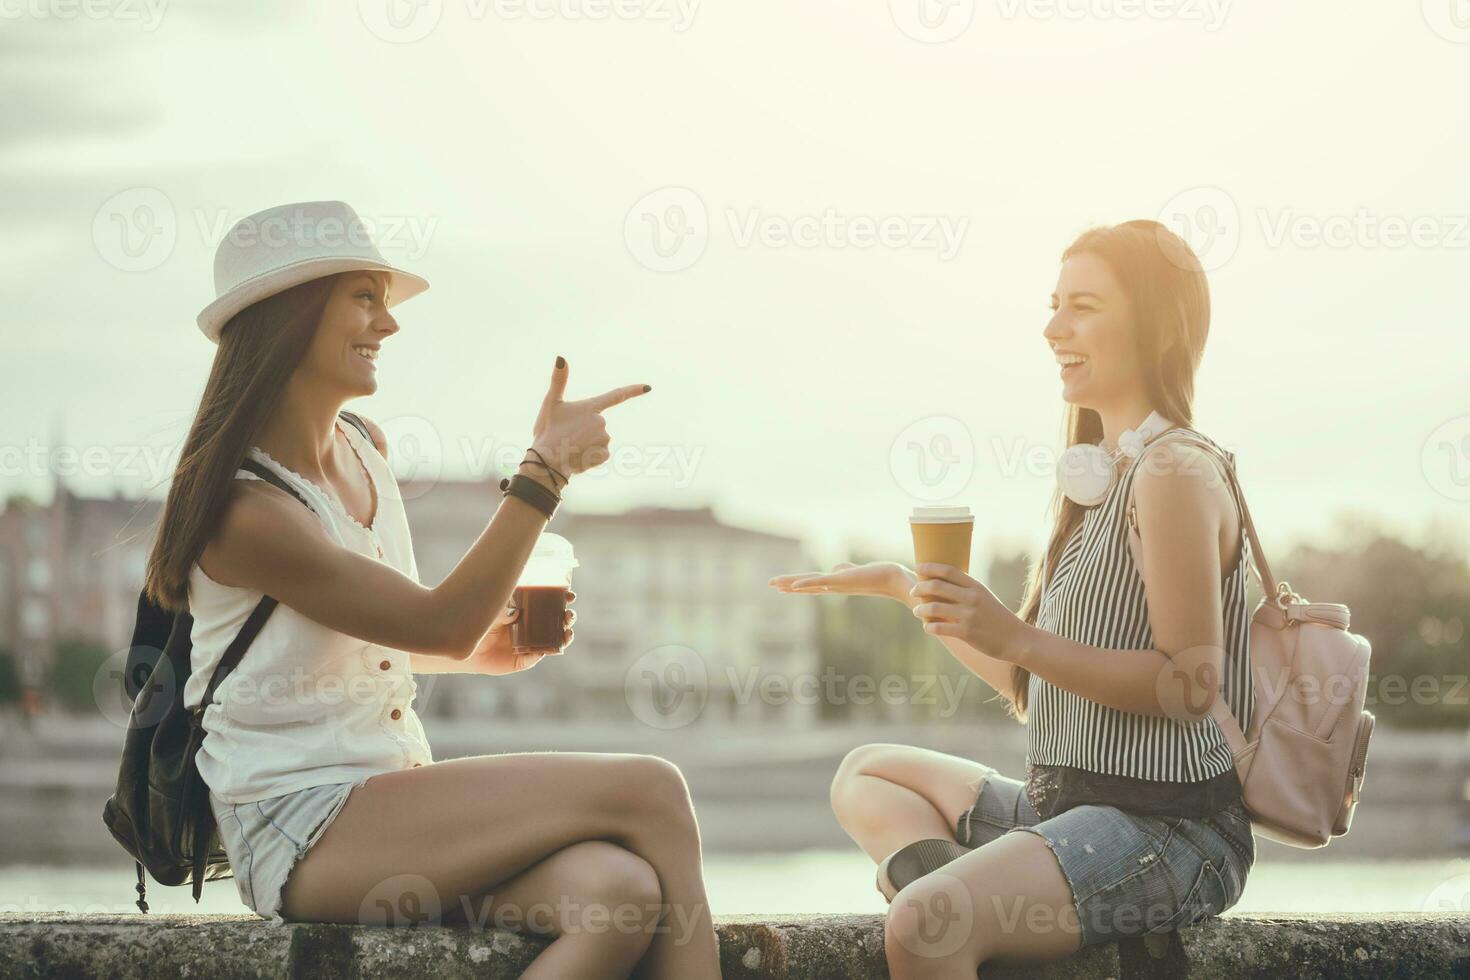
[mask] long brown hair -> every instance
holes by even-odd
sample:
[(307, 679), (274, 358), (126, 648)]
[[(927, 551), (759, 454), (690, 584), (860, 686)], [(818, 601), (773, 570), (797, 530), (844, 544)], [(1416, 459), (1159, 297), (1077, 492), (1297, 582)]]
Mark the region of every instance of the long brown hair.
[(168, 491), (147, 565), (143, 590), (150, 601), (173, 613), (186, 608), (189, 572), (221, 520), (235, 474), (295, 370), (309, 349), (338, 275), (330, 275), (302, 283), (252, 304), (232, 317), (224, 326), (208, 379)]
[[(1087, 230), (1062, 254), (1062, 261), (1086, 252), (1106, 262), (1131, 300), (1134, 317), (1134, 341), (1144, 389), (1153, 409), (1172, 421), (1188, 426), (1193, 422), (1194, 377), (1204, 349), (1210, 322), (1210, 305), (1207, 281), (1197, 258), (1185, 241), (1155, 221), (1138, 220)], [(1031, 568), (1019, 615), (1027, 623), (1035, 624), (1043, 591), (1069, 538), (1082, 520), (1087, 509), (1056, 490), (1048, 509), (1055, 518), (1046, 551)], [(1095, 410), (1068, 404), (1064, 422), (1063, 446), (1099, 442), (1103, 434), (1101, 418)], [(1019, 721), (1026, 718), (1030, 672), (1019, 666), (1012, 666), (1010, 711)]]

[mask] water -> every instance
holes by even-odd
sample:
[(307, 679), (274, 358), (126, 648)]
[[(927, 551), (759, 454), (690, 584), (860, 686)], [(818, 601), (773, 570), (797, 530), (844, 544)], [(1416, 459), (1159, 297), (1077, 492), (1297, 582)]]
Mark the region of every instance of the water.
[[(960, 755), (982, 745), (985, 758), (1007, 771), (1020, 772), (1024, 731), (1016, 726), (824, 727), (798, 733), (752, 728), (669, 734), (644, 728), (527, 720), (495, 729), (496, 752), (596, 747), (606, 751), (652, 752), (678, 762), (696, 799), (711, 903), (718, 914), (882, 913), (887, 907), (874, 888), (874, 867), (850, 842), (832, 815), (827, 787), (844, 753), (857, 744), (894, 740)], [(1297, 850), (1257, 837), (1258, 859), (1234, 914), (1415, 912), (1429, 908), (1470, 912), (1470, 859), (1450, 856), (1470, 842), (1470, 815), (1459, 795), (1465, 756), (1463, 734), (1386, 732), (1375, 736), (1376, 767), (1350, 833), (1320, 851)], [(133, 866), (102, 826), (99, 814), (116, 778), (116, 731), (103, 721), (51, 718), (42, 723), (38, 748), (29, 754), (17, 751), (18, 740), (2, 741), (9, 751), (0, 772), (0, 912), (51, 910), (136, 914)], [(187, 889), (149, 885), (150, 905), (157, 912), (247, 913), (231, 880), (208, 883), (198, 907)], [(436, 721), (436, 757), (445, 758), (487, 751), (482, 722)]]
[[(1257, 861), (1240, 902), (1227, 914), (1328, 912), (1359, 913), (1438, 911), (1470, 911), (1470, 859), (1432, 859), (1377, 862), (1310, 860), (1277, 862)], [(856, 850), (814, 850), (782, 854), (707, 854), (705, 868), (710, 901), (717, 915), (754, 914), (768, 916), (810, 913), (882, 913), (887, 907), (875, 889), (873, 864)], [(0, 913), (51, 911), (82, 913), (139, 914), (135, 906), (135, 876), (130, 866), (104, 869), (31, 865), (0, 866)], [(239, 900), (233, 880), (206, 884), (200, 904), (194, 904), (189, 887), (160, 887), (149, 880), (149, 907), (154, 914), (187, 913), (250, 914)]]

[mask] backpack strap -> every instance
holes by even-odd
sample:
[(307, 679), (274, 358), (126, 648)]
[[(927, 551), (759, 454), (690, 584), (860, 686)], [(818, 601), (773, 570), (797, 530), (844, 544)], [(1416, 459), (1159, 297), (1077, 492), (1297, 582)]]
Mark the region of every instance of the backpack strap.
[(246, 457), (238, 467), (245, 469), (294, 497), (310, 510), (310, 504), (293, 486), (282, 478), (273, 470), (254, 459)]
[(340, 417), (351, 424), (360, 431), (366, 440), (370, 443), (374, 443), (371, 433), (362, 418), (356, 414), (342, 409), (339, 413)]
[[(213, 699), (219, 685), (239, 663), (279, 602), (274, 597), (264, 595), (226, 650), (214, 671), (198, 706), (192, 709), (192, 722), (202, 730), (204, 712)], [(214, 822), (210, 817), (207, 791), (195, 797), (192, 892), (196, 904), (201, 900), (202, 886), (206, 874)], [(188, 630), (192, 622), (187, 611), (170, 615), (140, 595), (138, 625), (135, 629), (133, 646), (141, 640), (163, 636), (166, 626), (170, 635), (176, 630)], [(248, 457), (239, 466), (289, 494), (310, 510), (310, 504), (298, 491), (269, 468)], [(135, 903), (143, 914), (148, 912), (143, 863), (135, 858), (138, 898)], [(192, 757), (188, 765), (193, 768)]]
[(275, 598), (267, 595), (261, 599), (223, 655), (212, 676), (199, 705), (195, 710), (202, 716), (203, 711), (212, 702), (214, 694), (218, 686), (239, 663), (247, 649), (257, 636), (278, 603)]
[(141, 861), (135, 860), (137, 876), (137, 885), (135, 886), (139, 896), (135, 903), (139, 908), (142, 914), (148, 913), (148, 905), (146, 901), (146, 886), (144, 876), (144, 867)]
[[(237, 666), (279, 603), (273, 596), (264, 595), (222, 656), (213, 673), (198, 706), (194, 710), (194, 721), (202, 730), (204, 711), (213, 701), (217, 688)], [(210, 838), (213, 831), (213, 820), (207, 820), (209, 807), (207, 793), (196, 799), (197, 811), (194, 822), (192, 893), (196, 904), (200, 901), (208, 861)], [(310, 509), (308, 501), (293, 487), (272, 470), (249, 457), (241, 462), (241, 467), (288, 493)]]
[[(202, 713), (212, 701), (217, 687), (239, 663), (248, 648), (260, 631), (278, 603), (274, 597), (266, 595), (259, 602), (225, 652), (212, 675), (202, 699), (195, 710), (202, 724)], [(253, 459), (246, 458), (240, 466), (286, 492), (310, 509), (310, 505), (300, 493), (272, 470)]]
[[(1171, 437), (1168, 432), (1146, 445), (1136, 461), (1135, 466), (1150, 449), (1166, 440), (1200, 447), (1222, 462), (1222, 467), (1229, 481), (1234, 498), (1238, 502), (1243, 525), (1252, 550), (1252, 563), (1266, 596), (1279, 602), (1278, 587), (1264, 556), (1247, 505), (1232, 464), (1216, 447), (1196, 437), (1185, 435)], [(1241, 761), (1247, 750), (1246, 740), (1240, 725), (1223, 696), (1219, 694), (1212, 703), (1210, 714), (1223, 736), (1230, 750), (1239, 776)], [(1128, 526), (1128, 546), (1141, 575), (1143, 569), (1141, 543), (1133, 495), (1133, 482), (1130, 481), (1125, 510)]]
[[(1159, 438), (1146, 445), (1135, 464), (1141, 463), (1143, 457), (1150, 449), (1167, 441), (1198, 446), (1221, 461), (1235, 500), (1238, 502), (1243, 525), (1251, 547), (1253, 568), (1267, 597), (1276, 599), (1279, 589), (1278, 584), (1271, 571), (1255, 529), (1244, 494), (1240, 487), (1233, 465), (1217, 448), (1207, 442), (1192, 436), (1172, 436), (1166, 433)], [(1133, 500), (1133, 483), (1130, 482), (1125, 511), (1129, 528), (1129, 544), (1134, 553), (1135, 562), (1141, 571), (1142, 567), (1136, 507)]]

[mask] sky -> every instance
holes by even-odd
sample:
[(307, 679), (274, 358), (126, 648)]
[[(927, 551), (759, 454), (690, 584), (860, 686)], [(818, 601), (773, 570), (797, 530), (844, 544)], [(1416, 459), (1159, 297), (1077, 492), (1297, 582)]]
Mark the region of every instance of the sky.
[(1469, 5), (1463, 0), (1395, 4), (1205, 0), (722, 0), (366, 0), (340, 3), (0, 0), (0, 215), (1, 493), (47, 497), (57, 469), (78, 492), (161, 493), (216, 352), (193, 321), (213, 296), (212, 251), (234, 220), (288, 201), (347, 200), (376, 230), (385, 255), (429, 279), (431, 290), (394, 309), (402, 329), (383, 346), (377, 394), (350, 404), (386, 428), (399, 475), (488, 476), (498, 460), (519, 459), (557, 354), (569, 359), (571, 398), (642, 381), (654, 392), (607, 412), (615, 458), (571, 487), (570, 509), (708, 506), (733, 523), (801, 536), (824, 564), (855, 547), (904, 554), (909, 508), (926, 503), (971, 505), (981, 548), (1035, 545), (1043, 534), (1064, 410), (1056, 366), (1042, 337), (1062, 250), (1088, 226), (1151, 217), (1184, 232), (1210, 273), (1214, 321), (1197, 382), (1196, 427), (1232, 450), (1266, 547), (1325, 533), (1346, 513), (1416, 533), (1434, 520), (1463, 526), (1470, 506), (1470, 308), (1462, 294), (1470, 259)]

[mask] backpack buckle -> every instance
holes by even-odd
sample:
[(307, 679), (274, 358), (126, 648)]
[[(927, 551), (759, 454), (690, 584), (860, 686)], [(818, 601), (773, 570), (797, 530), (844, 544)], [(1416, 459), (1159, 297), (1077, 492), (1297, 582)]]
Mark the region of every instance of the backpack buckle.
[(1288, 605), (1294, 602), (1299, 603), (1305, 601), (1304, 597), (1294, 591), (1286, 580), (1277, 583), (1276, 594), (1273, 598), (1273, 602), (1284, 611)]

